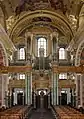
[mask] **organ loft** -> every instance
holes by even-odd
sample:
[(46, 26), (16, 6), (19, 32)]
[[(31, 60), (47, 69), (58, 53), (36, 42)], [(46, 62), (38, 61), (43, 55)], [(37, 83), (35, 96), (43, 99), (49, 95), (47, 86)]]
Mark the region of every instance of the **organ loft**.
[(35, 119), (39, 118), (48, 119), (84, 119), (84, 0), (0, 0), (0, 119)]

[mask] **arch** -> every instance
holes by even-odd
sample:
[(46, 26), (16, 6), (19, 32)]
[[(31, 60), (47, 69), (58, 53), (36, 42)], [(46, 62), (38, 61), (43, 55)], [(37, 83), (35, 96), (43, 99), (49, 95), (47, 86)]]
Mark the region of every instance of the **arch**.
[[(69, 36), (71, 37), (69, 38), (73, 37), (73, 33), (69, 23), (68, 21), (63, 14), (60, 14), (52, 11), (46, 10), (35, 10), (37, 11), (33, 11), (27, 12), (19, 17), (13, 25), (11, 30), (10, 37), (12, 40), (19, 36), (25, 29), (26, 28), (31, 27), (31, 24), (34, 28), (35, 25), (42, 25), (40, 24), (48, 26), (53, 27), (56, 29), (56, 28), (64, 34), (64, 35)], [(37, 19), (41, 17), (42, 18), (51, 19), (46, 22), (45, 20), (38, 21)], [(33, 20), (34, 19), (36, 20)]]

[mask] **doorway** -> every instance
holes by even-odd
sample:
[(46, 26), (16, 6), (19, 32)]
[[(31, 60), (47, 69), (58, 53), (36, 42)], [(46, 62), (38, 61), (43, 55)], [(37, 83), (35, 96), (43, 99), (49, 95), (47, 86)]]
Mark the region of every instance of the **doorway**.
[(36, 104), (36, 108), (43, 108), (47, 109), (48, 107), (48, 96), (44, 90), (40, 90), (42, 91), (39, 91), (39, 95), (36, 95), (36, 102), (35, 100)]
[(61, 93), (61, 105), (67, 105), (67, 93)]
[(19, 105), (23, 105), (23, 93), (18, 93), (17, 96), (17, 104)]
[(48, 95), (44, 95), (44, 108), (47, 109), (48, 109)]
[(36, 108), (40, 108), (40, 95), (36, 95), (36, 102), (35, 100), (36, 104)]

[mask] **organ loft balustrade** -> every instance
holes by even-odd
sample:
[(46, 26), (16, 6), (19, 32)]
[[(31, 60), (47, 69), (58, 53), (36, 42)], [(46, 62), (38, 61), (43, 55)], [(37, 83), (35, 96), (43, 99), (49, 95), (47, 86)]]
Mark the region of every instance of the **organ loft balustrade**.
[[(52, 87), (52, 81), (47, 79), (43, 80), (33, 80), (32, 83), (32, 87), (33, 89), (37, 89), (42, 88), (43, 89)], [(24, 79), (18, 80), (16, 79), (12, 80), (13, 79), (9, 80), (8, 88), (10, 89), (11, 88), (25, 88), (25, 80)], [(61, 88), (75, 88), (76, 86), (75, 82), (72, 80), (58, 80), (58, 87)]]
[[(26, 66), (0, 66), (0, 74), (3, 74), (15, 72), (15, 73), (22, 72), (31, 72), (32, 70), (32, 66), (30, 65)], [(80, 73), (84, 74), (84, 66), (59, 66), (53, 65), (52, 68), (52, 72), (58, 73), (69, 72)]]
[(8, 87), (11, 88), (24, 88), (25, 86), (25, 80), (23, 79), (19, 80), (15, 79), (14, 80), (12, 79), (10, 80), (9, 81)]

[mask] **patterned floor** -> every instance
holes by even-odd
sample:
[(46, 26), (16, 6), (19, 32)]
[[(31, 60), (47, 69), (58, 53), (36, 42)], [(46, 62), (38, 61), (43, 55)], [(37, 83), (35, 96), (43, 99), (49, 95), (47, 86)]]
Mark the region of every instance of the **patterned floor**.
[(53, 115), (51, 110), (49, 108), (48, 110), (44, 109), (38, 109), (36, 110), (32, 110), (31, 115), (30, 113), (29, 117), (25, 118), (28, 119), (55, 119)]

